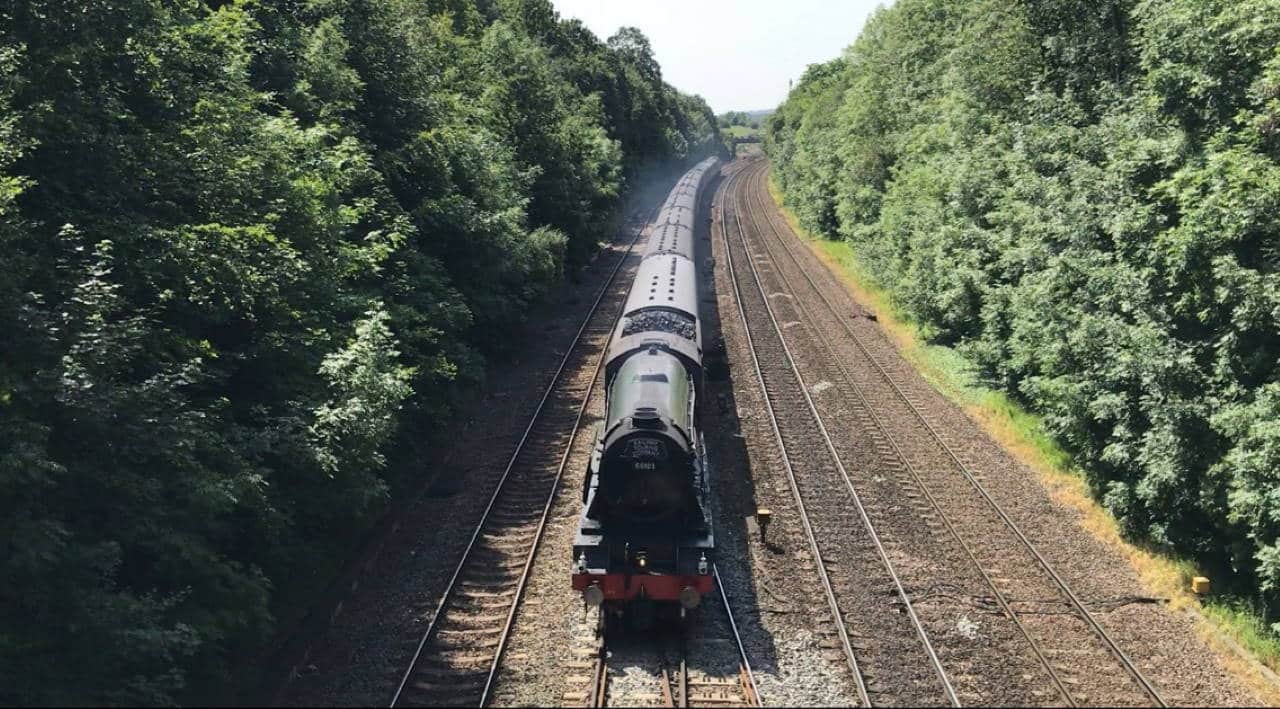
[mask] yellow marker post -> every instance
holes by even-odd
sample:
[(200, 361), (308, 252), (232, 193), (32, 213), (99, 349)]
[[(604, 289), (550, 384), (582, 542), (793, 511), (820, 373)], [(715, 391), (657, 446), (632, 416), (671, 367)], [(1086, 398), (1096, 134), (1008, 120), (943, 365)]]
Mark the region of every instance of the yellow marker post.
[(768, 526), (772, 518), (772, 511), (764, 507), (758, 508), (755, 516), (759, 525), (761, 541), (764, 542)]
[(1209, 593), (1210, 589), (1210, 579), (1202, 576), (1197, 576), (1192, 579), (1191, 586), (1194, 593), (1198, 595), (1205, 595)]

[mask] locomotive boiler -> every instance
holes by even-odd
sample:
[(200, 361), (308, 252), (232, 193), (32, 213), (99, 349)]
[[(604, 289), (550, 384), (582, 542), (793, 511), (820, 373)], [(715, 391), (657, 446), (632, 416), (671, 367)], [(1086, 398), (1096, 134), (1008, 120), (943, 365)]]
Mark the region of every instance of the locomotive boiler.
[(708, 473), (697, 415), (703, 378), (702, 339), (695, 261), (694, 226), (702, 190), (719, 161), (710, 157), (686, 173), (669, 194), (655, 220), (636, 277), (605, 357), (606, 417), (597, 429), (592, 457), (583, 484), (583, 503), (574, 547), (572, 586), (589, 605), (602, 605), (618, 614), (628, 613), (644, 626), (658, 609), (679, 608), (681, 615), (698, 606), (702, 596), (712, 590), (711, 566), (715, 552)]

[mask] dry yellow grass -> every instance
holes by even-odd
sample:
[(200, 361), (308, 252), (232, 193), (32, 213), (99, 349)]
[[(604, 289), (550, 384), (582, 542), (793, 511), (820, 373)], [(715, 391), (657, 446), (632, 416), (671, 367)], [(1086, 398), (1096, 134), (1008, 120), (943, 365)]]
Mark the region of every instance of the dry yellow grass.
[(1030, 433), (1028, 421), (1034, 418), (1012, 405), (1003, 395), (993, 392), (974, 392), (969, 384), (959, 381), (930, 350), (938, 350), (922, 343), (916, 328), (899, 316), (890, 302), (888, 294), (867, 279), (847, 248), (811, 236), (782, 204), (781, 193), (770, 178), (768, 185), (771, 196), (791, 228), (861, 304), (874, 312), (881, 327), (902, 354), (936, 388), (954, 402), (994, 440), (1035, 473), (1056, 502), (1078, 513), (1081, 527), (1126, 559), (1149, 595), (1169, 599), (1170, 611), (1189, 613), (1200, 636), (1228, 670), (1240, 678), (1268, 704), (1280, 706), (1280, 680), (1276, 676), (1276, 657), (1259, 658), (1244, 649), (1244, 630), (1226, 617), (1207, 616), (1199, 598), (1190, 592), (1191, 565), (1130, 543), (1122, 537), (1117, 522), (1091, 495), (1082, 476), (1070, 468), (1069, 459), (1040, 432)]

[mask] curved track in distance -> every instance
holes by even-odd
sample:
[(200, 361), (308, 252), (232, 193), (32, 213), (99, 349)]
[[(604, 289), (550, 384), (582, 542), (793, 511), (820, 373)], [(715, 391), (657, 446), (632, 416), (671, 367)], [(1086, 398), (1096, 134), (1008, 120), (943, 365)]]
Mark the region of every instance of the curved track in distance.
[(769, 299), (780, 295), (767, 293), (747, 244), (743, 215), (748, 209), (737, 188), (752, 169), (734, 171), (722, 189), (720, 226), (730, 280), (746, 335), (747, 345), (776, 446), (834, 622), (862, 704), (939, 705), (959, 706), (957, 695), (875, 529), (814, 404)]

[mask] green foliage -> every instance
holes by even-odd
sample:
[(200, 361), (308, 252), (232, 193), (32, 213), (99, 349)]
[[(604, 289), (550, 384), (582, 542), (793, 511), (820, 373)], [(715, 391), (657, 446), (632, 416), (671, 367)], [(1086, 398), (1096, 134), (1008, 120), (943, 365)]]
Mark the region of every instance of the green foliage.
[(762, 110), (760, 111), (730, 111), (717, 116), (717, 123), (721, 129), (727, 129), (733, 127), (749, 128), (753, 130), (759, 129), (761, 122), (771, 114), (773, 110)]
[(717, 117), (717, 122), (722, 129), (728, 128), (734, 126), (748, 126), (751, 121), (749, 114), (744, 111), (730, 111)]
[(938, 342), (955, 346), (978, 364), (982, 377), (1036, 410), (1084, 469), (1092, 487), (1130, 535), (1192, 556), (1275, 615), (1280, 592), (1280, 509), (1276, 493), (1280, 318), (1280, 7), (1269, 0), (1185, 2), (1170, 0), (1017, 3), (904, 0), (876, 14), (843, 57), (810, 68), (766, 126), (766, 145), (788, 204), (808, 229), (847, 241), (897, 303)]
[(399, 352), (395, 350), (395, 340), (388, 326), (389, 317), (383, 308), (374, 307), (356, 324), (355, 337), (345, 348), (325, 356), (319, 372), (328, 382), (333, 397), (316, 409), (310, 432), (320, 469), (331, 476), (360, 472), (371, 478), (354, 487), (367, 496), (375, 496), (383, 490), (381, 480), (372, 475), (386, 464), (381, 449), (391, 431), (395, 416), (405, 398), (411, 393), (412, 369), (397, 364)]
[(644, 36), (630, 29), (606, 45), (540, 0), (302, 0), (208, 3), (197, 0), (38, 0), (0, 6), (0, 329), (0, 533), (7, 542), (0, 554), (0, 701), (11, 704), (161, 703), (216, 698), (237, 658), (250, 657), (277, 628), (276, 613), (327, 585), (334, 566), (398, 490), (414, 483), (453, 405), (478, 380), (533, 302), (593, 252), (629, 182), (650, 168), (698, 161), (721, 141), (706, 103), (666, 86)]

